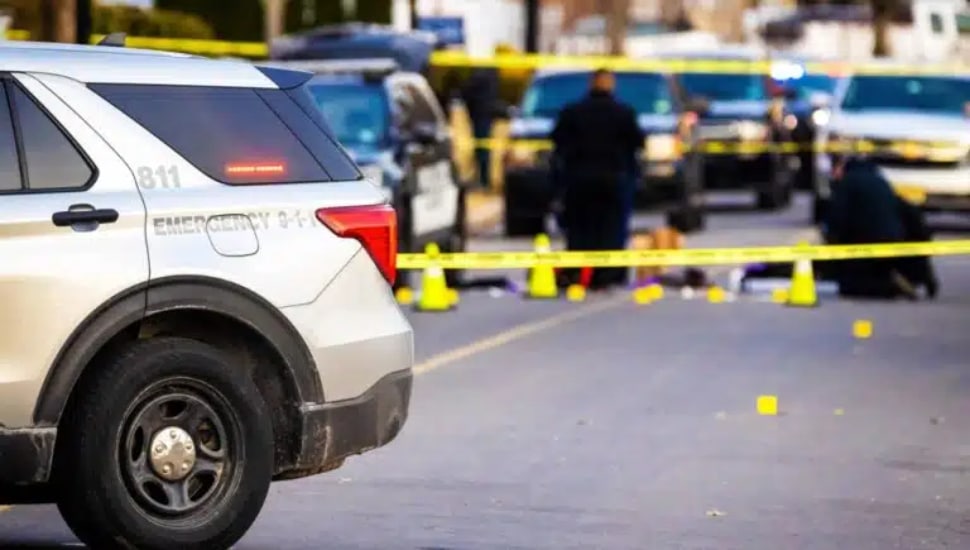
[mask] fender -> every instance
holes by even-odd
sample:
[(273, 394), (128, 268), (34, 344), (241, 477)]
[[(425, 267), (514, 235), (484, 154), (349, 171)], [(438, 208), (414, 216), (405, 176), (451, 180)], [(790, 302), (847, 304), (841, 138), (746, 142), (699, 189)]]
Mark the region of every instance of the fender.
[(35, 424), (39, 426), (56, 426), (65, 408), (72, 391), (84, 368), (105, 344), (127, 327), (151, 315), (179, 309), (197, 309), (224, 315), (248, 326), (263, 336), (283, 359), (288, 376), (297, 389), (301, 403), (323, 403), (324, 399), (321, 381), (313, 358), (303, 339), (286, 317), (266, 300), (249, 290), (229, 282), (213, 278), (196, 276), (178, 276), (160, 279), (128, 289), (118, 294), (92, 313), (76, 328), (56, 357), (42, 388), (34, 413)]

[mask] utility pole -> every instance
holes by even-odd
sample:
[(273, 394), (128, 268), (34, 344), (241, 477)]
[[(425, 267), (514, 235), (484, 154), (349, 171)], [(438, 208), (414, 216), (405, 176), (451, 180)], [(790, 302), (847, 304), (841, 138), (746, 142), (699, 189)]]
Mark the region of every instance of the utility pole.
[(540, 0), (525, 0), (525, 48), (527, 53), (538, 53), (539, 49), (539, 30), (540, 8)]
[(89, 44), (92, 31), (92, 0), (76, 0), (76, 42), (79, 44)]
[(629, 18), (629, 8), (630, 0), (607, 0), (609, 5), (609, 10), (607, 14), (607, 34), (609, 42), (609, 51), (610, 55), (621, 56), (625, 54), (625, 44), (627, 33)]
[(410, 23), (411, 30), (417, 30), (419, 26), (419, 18), (418, 11), (417, 0), (408, 0)]

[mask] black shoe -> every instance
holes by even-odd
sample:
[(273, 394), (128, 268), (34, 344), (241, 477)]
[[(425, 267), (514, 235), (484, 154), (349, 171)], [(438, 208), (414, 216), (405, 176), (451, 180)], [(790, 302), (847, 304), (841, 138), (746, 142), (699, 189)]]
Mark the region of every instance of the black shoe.
[(938, 294), (939, 290), (939, 282), (934, 278), (932, 278), (927, 281), (925, 285), (927, 297), (932, 300), (936, 298)]

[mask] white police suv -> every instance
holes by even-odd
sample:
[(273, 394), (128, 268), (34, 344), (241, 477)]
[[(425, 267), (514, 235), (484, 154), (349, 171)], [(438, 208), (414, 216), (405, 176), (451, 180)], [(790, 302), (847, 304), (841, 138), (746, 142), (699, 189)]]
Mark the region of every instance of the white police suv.
[(389, 443), (406, 421), (411, 389), (412, 329), (395, 302), (396, 217), (381, 191), (365, 179), (331, 134), (304, 86), (311, 74), (194, 57), (105, 46), (89, 47), (13, 43), (0, 46), (0, 503), (55, 502), (78, 537), (93, 548), (227, 549), (245, 533), (260, 511), (271, 480), (306, 476), (338, 468), (345, 458)]

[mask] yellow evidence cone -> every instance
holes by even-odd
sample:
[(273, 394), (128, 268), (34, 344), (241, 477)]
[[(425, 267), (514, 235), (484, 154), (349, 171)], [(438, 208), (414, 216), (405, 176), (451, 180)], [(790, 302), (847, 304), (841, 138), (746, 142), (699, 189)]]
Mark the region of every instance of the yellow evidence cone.
[[(422, 274), (420, 297), (416, 308), (420, 311), (447, 311), (453, 307), (453, 296), (447, 286), (444, 270), (440, 266), (432, 264), (425, 268)], [(433, 257), (439, 254), (440, 250), (437, 244), (428, 244), (425, 250), (426, 255)]]
[(646, 291), (651, 300), (653, 301), (662, 299), (664, 296), (664, 290), (663, 286), (658, 283), (652, 283), (646, 287)]
[(794, 307), (816, 307), (818, 304), (813, 270), (811, 260), (805, 259), (800, 259), (795, 262), (794, 267), (787, 305)]
[[(539, 265), (530, 269), (528, 277), (527, 294), (529, 298), (538, 299), (545, 299), (556, 298), (558, 295), (558, 289), (555, 272), (552, 266), (546, 265)], [(551, 252), (551, 244), (548, 235), (544, 234), (540, 234), (535, 237), (534, 249), (536, 253), (542, 254)]]

